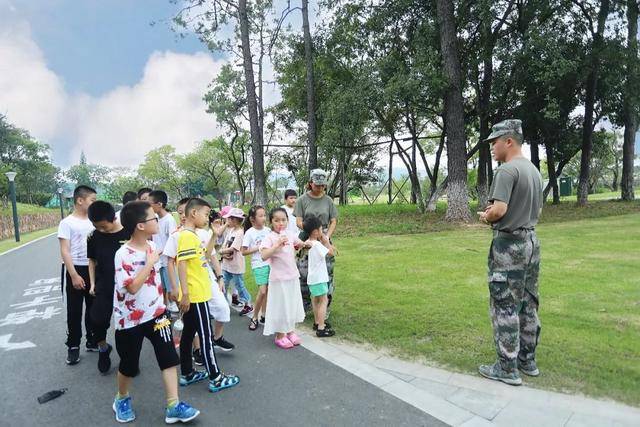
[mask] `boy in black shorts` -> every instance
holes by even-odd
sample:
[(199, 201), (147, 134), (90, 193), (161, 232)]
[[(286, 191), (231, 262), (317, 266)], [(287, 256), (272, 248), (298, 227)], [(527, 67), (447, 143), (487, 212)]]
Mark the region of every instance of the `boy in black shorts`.
[(115, 273), (114, 260), (116, 251), (129, 239), (130, 235), (115, 218), (115, 211), (112, 205), (104, 201), (96, 201), (89, 207), (88, 215), (95, 229), (89, 236), (87, 242), (87, 256), (89, 260), (90, 294), (95, 297), (90, 314), (94, 339), (99, 349), (98, 370), (105, 375), (109, 370), (111, 365), (110, 354), (113, 348), (106, 341), (107, 332), (110, 323), (113, 310), (114, 280)]
[(95, 229), (88, 217), (88, 208), (96, 199), (96, 191), (92, 188), (80, 184), (73, 192), (74, 207), (73, 213), (65, 218), (60, 222), (57, 235), (59, 240), (61, 256), (64, 266), (62, 276), (63, 289), (66, 296), (67, 320), (67, 339), (66, 344), (68, 348), (66, 363), (70, 365), (76, 365), (80, 360), (80, 352), (79, 348), (82, 336), (82, 327), (83, 307), (84, 305), (84, 321), (86, 337), (86, 350), (96, 352), (98, 348), (93, 337), (89, 312), (94, 299), (89, 292), (89, 283), (87, 251), (87, 236)]
[(172, 338), (171, 323), (163, 301), (163, 287), (160, 281), (159, 268), (159, 253), (150, 238), (158, 232), (158, 220), (149, 202), (135, 201), (124, 206), (121, 213), (122, 224), (127, 231), (131, 233), (131, 239), (116, 252), (114, 261), (115, 269), (114, 312), (116, 349), (120, 357), (120, 363), (117, 378), (118, 392), (113, 403), (113, 409), (118, 422), (132, 422), (136, 417), (131, 405), (129, 390), (132, 379), (138, 372), (140, 353), (144, 338), (148, 339), (153, 346), (158, 365), (161, 370), (167, 401), (165, 413), (165, 422), (170, 423), (191, 421), (201, 413), (187, 404), (179, 401), (178, 395), (177, 366), (179, 362)]

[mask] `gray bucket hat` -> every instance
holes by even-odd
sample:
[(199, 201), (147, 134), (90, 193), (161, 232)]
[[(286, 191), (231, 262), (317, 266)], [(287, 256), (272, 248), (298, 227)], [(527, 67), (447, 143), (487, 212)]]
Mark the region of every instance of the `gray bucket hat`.
[(321, 169), (315, 169), (311, 171), (310, 176), (310, 180), (313, 184), (318, 185), (327, 185), (328, 183), (328, 176), (327, 172)]
[(491, 133), (488, 138), (483, 141), (485, 142), (489, 142), (495, 139), (504, 135), (511, 134), (516, 134), (523, 138), (522, 125), (522, 121), (519, 119), (508, 119), (510, 120), (505, 120), (493, 125)]

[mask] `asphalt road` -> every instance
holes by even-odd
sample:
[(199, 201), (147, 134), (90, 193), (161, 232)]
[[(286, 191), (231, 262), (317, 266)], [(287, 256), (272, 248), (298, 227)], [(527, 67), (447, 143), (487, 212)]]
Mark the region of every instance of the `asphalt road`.
[[(4, 391), (0, 404), (0, 426), (99, 426), (116, 424), (111, 407), (115, 391), (115, 371), (118, 361), (116, 351), (112, 353), (113, 370), (107, 375), (100, 375), (97, 370), (97, 353), (85, 353), (83, 341), (80, 365), (70, 366), (65, 365), (66, 314), (59, 287), (60, 268), (57, 239), (52, 236), (0, 257), (0, 369)], [(238, 347), (231, 353), (217, 355), (223, 371), (240, 375), (241, 383), (234, 388), (215, 394), (209, 393), (204, 382), (180, 389), (180, 397), (202, 411), (192, 425), (265, 426), (295, 425), (308, 426), (441, 426), (441, 422), (302, 348), (286, 351), (275, 348), (271, 338), (247, 329), (247, 320), (232, 312), (232, 321), (226, 328), (225, 337)], [(141, 373), (134, 381), (131, 392), (138, 425), (164, 425), (164, 394), (160, 375), (151, 346), (145, 342), (141, 359)], [(67, 388), (67, 394), (44, 404), (39, 404), (36, 399), (48, 390)], [(113, 330), (108, 339), (113, 345)]]

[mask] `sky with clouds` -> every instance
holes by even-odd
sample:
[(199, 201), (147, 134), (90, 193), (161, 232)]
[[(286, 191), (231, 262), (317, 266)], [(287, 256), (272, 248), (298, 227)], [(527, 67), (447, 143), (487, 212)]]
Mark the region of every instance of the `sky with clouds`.
[[(167, 21), (179, 7), (168, 0), (82, 0), (0, 0), (0, 110), (14, 125), (27, 129), (34, 136), (52, 147), (54, 163), (64, 167), (77, 162), (82, 150), (90, 162), (114, 166), (137, 166), (150, 149), (167, 144), (174, 146), (178, 152), (188, 151), (199, 141), (221, 134), (213, 116), (206, 113), (202, 96), (227, 59), (223, 56), (211, 54), (195, 36), (179, 38), (171, 30)], [(265, 104), (272, 104), (280, 98), (276, 87), (265, 95)]]

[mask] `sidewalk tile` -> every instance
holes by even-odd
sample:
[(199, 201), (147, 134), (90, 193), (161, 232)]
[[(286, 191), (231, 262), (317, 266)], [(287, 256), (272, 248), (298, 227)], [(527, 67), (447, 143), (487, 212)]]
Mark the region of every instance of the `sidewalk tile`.
[(488, 420), (492, 420), (509, 402), (509, 400), (473, 390), (465, 389), (461, 389), (447, 398), (448, 401)]
[(474, 416), (473, 418), (459, 425), (458, 427), (494, 427), (494, 424), (487, 420), (479, 416)]
[(574, 413), (566, 424), (565, 427), (612, 427), (615, 425), (613, 420), (603, 417), (593, 415), (589, 415)]
[(383, 371), (390, 374), (391, 375), (406, 382), (410, 382), (417, 378), (416, 377), (391, 370), (380, 368)]
[(416, 378), (410, 383), (420, 389), (440, 397), (445, 398), (451, 395), (461, 389), (451, 385), (429, 380), (422, 378)]
[(572, 411), (549, 407), (533, 407), (524, 403), (527, 401), (515, 401), (508, 404), (491, 422), (499, 426), (507, 426), (511, 427), (515, 425), (519, 427), (537, 427), (541, 426), (550, 427), (563, 427), (572, 415)]
[(450, 425), (458, 425), (473, 418), (473, 413), (465, 410), (439, 397), (417, 388), (410, 384), (397, 380), (382, 387), (383, 390), (410, 404), (432, 416)]

